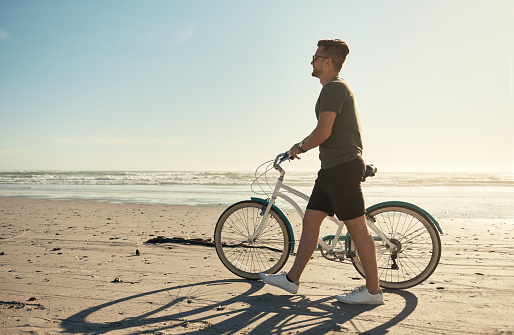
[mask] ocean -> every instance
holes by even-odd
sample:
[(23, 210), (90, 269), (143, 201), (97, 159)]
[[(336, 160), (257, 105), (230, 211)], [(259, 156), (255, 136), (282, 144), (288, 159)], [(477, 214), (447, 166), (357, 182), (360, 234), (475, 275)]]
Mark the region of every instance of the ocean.
[[(265, 197), (270, 193), (278, 175), (275, 171), (270, 171), (258, 179), (258, 183), (252, 184), (256, 176), (256, 172), (170, 171), (2, 171), (0, 175), (0, 196), (6, 196), (39, 199), (89, 201), (120, 203), (150, 204), (227, 206), (235, 202), (248, 199), (253, 196)], [(436, 218), (473, 218), (514, 220), (514, 176), (510, 173), (480, 172), (449, 173), (404, 172), (379, 172), (362, 184), (367, 206), (380, 202), (394, 200), (411, 202), (425, 209)], [(285, 183), (308, 195), (311, 190), (317, 172), (286, 172)], [(285, 201), (276, 203), (281, 209), (292, 209)], [(298, 202), (305, 205), (303, 201)]]

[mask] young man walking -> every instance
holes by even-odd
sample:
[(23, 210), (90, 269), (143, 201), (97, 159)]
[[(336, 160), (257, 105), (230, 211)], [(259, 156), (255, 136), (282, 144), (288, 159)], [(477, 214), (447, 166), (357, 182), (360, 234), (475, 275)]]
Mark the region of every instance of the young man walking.
[(319, 146), (319, 154), (321, 165), (303, 220), (303, 228), (301, 238), (294, 263), (289, 272), (274, 275), (260, 274), (261, 279), (265, 282), (294, 294), (298, 291), (300, 277), (318, 244), (321, 223), (327, 215), (335, 215), (344, 222), (356, 247), (365, 272), (366, 284), (349, 293), (336, 296), (340, 302), (354, 304), (383, 304), (383, 296), (379, 284), (375, 245), (366, 225), (364, 200), (361, 188), (361, 182), (365, 172), (365, 163), (361, 157), (362, 149), (361, 128), (353, 92), (349, 86), (339, 75), (343, 64), (349, 52), (347, 44), (338, 39), (335, 40), (320, 40), (311, 64), (313, 68), (312, 76), (319, 78), (323, 87), (315, 107), (316, 116), (318, 120), (315, 129), (303, 140), (291, 147), (292, 156), (299, 159), (299, 155)]

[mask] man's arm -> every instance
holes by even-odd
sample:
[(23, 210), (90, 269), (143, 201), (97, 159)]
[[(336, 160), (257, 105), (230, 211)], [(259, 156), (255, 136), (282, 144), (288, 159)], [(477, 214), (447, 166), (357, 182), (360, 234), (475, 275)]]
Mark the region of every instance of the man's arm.
[(291, 149), (292, 155), (296, 158), (300, 158), (296, 155), (303, 153), (320, 145), (330, 137), (334, 121), (337, 115), (337, 112), (328, 111), (324, 111), (319, 114), (318, 121), (317, 125), (310, 135), (303, 140), (302, 148), (298, 147), (299, 143), (293, 145)]

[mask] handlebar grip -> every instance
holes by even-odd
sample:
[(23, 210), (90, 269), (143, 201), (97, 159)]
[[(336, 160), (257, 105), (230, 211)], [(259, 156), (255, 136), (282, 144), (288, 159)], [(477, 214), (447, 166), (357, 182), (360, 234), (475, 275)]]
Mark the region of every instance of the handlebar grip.
[(290, 155), (292, 154), (291, 151), (287, 151), (287, 152), (279, 154), (276, 158), (274, 163), (274, 167), (276, 168), (285, 161), (294, 159), (294, 157)]

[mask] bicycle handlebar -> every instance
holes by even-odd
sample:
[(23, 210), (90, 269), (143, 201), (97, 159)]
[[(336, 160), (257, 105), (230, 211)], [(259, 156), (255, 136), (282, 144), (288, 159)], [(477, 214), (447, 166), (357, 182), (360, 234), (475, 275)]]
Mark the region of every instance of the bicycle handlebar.
[(290, 150), (286, 152), (278, 154), (275, 159), (273, 165), (273, 167), (283, 175), (285, 174), (285, 172), (280, 166), (284, 161), (289, 160), (293, 160), (294, 158)]

